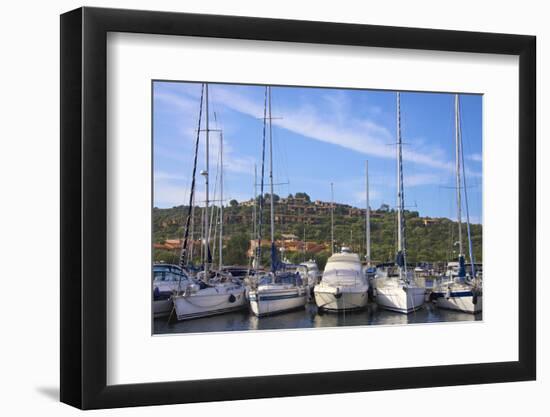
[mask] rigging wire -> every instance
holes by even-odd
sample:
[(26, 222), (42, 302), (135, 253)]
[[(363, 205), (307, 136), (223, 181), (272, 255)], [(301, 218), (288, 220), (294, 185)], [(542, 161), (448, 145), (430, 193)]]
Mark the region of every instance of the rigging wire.
[(261, 166), (261, 180), (259, 200), (259, 208), (258, 231), (258, 242), (256, 250), (257, 256), (256, 255), (257, 262), (257, 266), (259, 266), (261, 259), (261, 249), (262, 231), (263, 215), (264, 193), (264, 186), (265, 164), (265, 151), (267, 116), (267, 109), (268, 87), (265, 87), (264, 106), (263, 129), (262, 137)]
[[(180, 256), (179, 266), (183, 269), (185, 268), (185, 265), (187, 249), (189, 233), (189, 229), (192, 211), (195, 187), (195, 182), (197, 163), (198, 152), (200, 133), (204, 92), (205, 86), (203, 82), (201, 89), (200, 107), (199, 112), (197, 133), (196, 137), (195, 146), (195, 150), (193, 168), (192, 175), (191, 190), (189, 200), (189, 205), (185, 227), (185, 232), (184, 239)], [(179, 279), (179, 285), (181, 282), (181, 275)]]
[[(462, 122), (461, 118), (458, 128), (459, 132), (459, 140), (461, 155), (463, 173), (464, 195), (464, 200), (466, 211), (467, 234), (468, 238), (469, 247), (469, 251), (471, 266), (472, 278), (475, 278), (476, 273), (475, 270), (475, 261), (473, 253), (470, 224), (469, 208), (467, 188), (465, 169), (464, 160), (464, 155), (462, 145), (462, 130), (461, 128)], [(460, 117), (462, 116), (462, 112), (459, 112)], [(460, 107), (460, 100), (459, 105)]]

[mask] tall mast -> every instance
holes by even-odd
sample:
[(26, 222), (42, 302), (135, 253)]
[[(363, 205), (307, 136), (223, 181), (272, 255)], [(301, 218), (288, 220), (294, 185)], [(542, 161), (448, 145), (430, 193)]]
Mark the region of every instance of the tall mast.
[(270, 170), (269, 174), (270, 182), (270, 210), (271, 244), (274, 245), (274, 200), (273, 195), (274, 191), (273, 174), (273, 154), (272, 131), (272, 120), (271, 97), (271, 87), (268, 87), (269, 115), (268, 114), (269, 122), (269, 138), (270, 160)]
[(306, 227), (304, 222), (303, 237), (303, 243), (302, 247), (303, 259), (304, 263), (306, 261), (306, 257), (305, 257), (307, 249), (306, 234)]
[(458, 234), (459, 244), (459, 257), (463, 255), (462, 235), (461, 208), (461, 184), (460, 169), (461, 171), (460, 162), (460, 148), (459, 125), (459, 98), (458, 94), (455, 94), (455, 144), (456, 180), (457, 209)]
[(223, 202), (224, 204), (223, 186), (223, 132), (220, 132), (220, 223), (219, 246), (219, 271), (221, 271), (223, 266)]
[[(184, 237), (181, 250), (179, 263), (181, 268), (184, 269), (187, 261), (187, 250), (191, 217), (193, 217), (195, 196), (195, 184), (197, 161), (199, 146), (203, 103), (204, 89), (204, 83), (201, 86), (201, 94), (199, 110), (198, 124), (195, 144), (191, 186), (188, 211), (186, 220)], [(194, 239), (192, 235), (190, 239)]]
[[(463, 144), (462, 137), (462, 133), (460, 121), (460, 117), (459, 115), (458, 136), (459, 134), (461, 157), (462, 171), (463, 177), (464, 195), (466, 214), (467, 234), (468, 240), (469, 252), (471, 267), (471, 274), (472, 278), (476, 278), (475, 260), (473, 252), (473, 248), (471, 236), (470, 220), (469, 211), (469, 205), (468, 198), (466, 177), (464, 159)], [(460, 111), (460, 101), (458, 104), (458, 108)]]
[(274, 223), (274, 194), (273, 171), (273, 154), (272, 131), (272, 119), (271, 96), (271, 87), (268, 87), (268, 91), (269, 113), (268, 117), (269, 119), (269, 138), (270, 160), (270, 170), (269, 174), (270, 180), (270, 216), (271, 238), (271, 268), (274, 273), (277, 265), (276, 259), (275, 234)]
[(331, 254), (334, 254), (334, 199), (333, 184), (331, 181)]
[(201, 228), (199, 236), (201, 237), (200, 254), (201, 263), (202, 262), (204, 263), (204, 216), (204, 206), (201, 211), (201, 220), (200, 222)]
[(189, 250), (187, 258), (187, 264), (191, 264), (193, 259), (194, 245), (194, 240), (195, 236), (194, 227), (195, 222), (194, 218), (195, 212), (195, 196), (193, 192), (193, 196), (191, 199), (191, 212), (190, 237)]
[(258, 165), (254, 164), (254, 182), (253, 193), (254, 197), (253, 210), (253, 220), (252, 235), (252, 239), (256, 239), (256, 235), (257, 223), (256, 225), (257, 217), (257, 166)]
[(400, 108), (400, 93), (397, 91), (397, 195), (398, 199), (397, 203), (398, 207), (397, 214), (397, 236), (398, 240), (397, 245), (398, 253), (398, 257), (403, 259), (398, 262), (403, 264), (399, 265), (400, 275), (402, 277), (404, 271), (406, 274), (406, 251), (405, 247), (404, 224), (403, 218), (404, 214), (404, 199), (403, 180), (402, 157), (401, 117)]
[(206, 98), (206, 115), (205, 113), (206, 124), (205, 159), (206, 157), (205, 166), (205, 170), (204, 174), (205, 178), (205, 213), (204, 220), (205, 224), (204, 229), (204, 236), (203, 238), (205, 243), (204, 254), (204, 268), (205, 272), (208, 272), (209, 266), (209, 197), (209, 126), (209, 86), (207, 82), (205, 86)]
[(261, 259), (261, 247), (262, 233), (263, 213), (264, 191), (264, 180), (265, 158), (265, 149), (266, 127), (266, 122), (267, 114), (266, 116), (267, 106), (267, 93), (268, 87), (266, 87), (264, 99), (264, 108), (262, 144), (262, 156), (261, 175), (259, 207), (258, 232), (256, 252), (257, 265), (259, 266)]
[(370, 230), (370, 213), (369, 190), (369, 178), (368, 163), (368, 159), (366, 162), (366, 217), (365, 221), (366, 239), (366, 257), (367, 265), (370, 266), (371, 258), (371, 253)]

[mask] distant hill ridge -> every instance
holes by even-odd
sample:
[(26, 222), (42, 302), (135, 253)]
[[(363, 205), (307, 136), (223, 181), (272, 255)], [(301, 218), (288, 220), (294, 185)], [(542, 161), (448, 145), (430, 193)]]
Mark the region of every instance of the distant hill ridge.
[[(311, 201), (307, 193), (297, 193), (282, 199), (274, 193), (276, 234), (275, 239), (285, 241), (282, 235), (294, 235), (293, 240), (303, 241), (305, 235), (306, 247), (328, 248), (314, 253), (303, 253), (303, 245), (289, 245), (285, 254), (293, 262), (307, 256), (324, 259), (330, 255), (330, 216), (332, 203), (322, 201)], [(456, 222), (446, 218), (421, 217), (417, 211), (405, 210), (407, 254), (409, 262), (443, 262), (456, 259), (458, 227)], [(246, 262), (252, 236), (253, 225), (254, 199), (241, 202), (231, 200), (228, 206), (224, 206), (224, 249), (224, 263), (236, 264)], [(355, 252), (365, 254), (365, 208), (358, 208), (346, 204), (334, 203), (335, 246), (351, 246)], [(396, 215), (394, 210), (384, 203), (379, 209), (371, 210), (371, 251), (372, 259), (379, 261), (393, 260), (395, 252)], [(177, 240), (183, 237), (183, 229), (188, 207), (184, 205), (170, 208), (153, 208), (153, 243), (162, 244), (167, 240)], [(475, 261), (482, 261), (482, 226), (473, 224), (471, 230)], [(268, 193), (264, 200), (264, 205), (262, 233), (264, 239), (268, 239), (270, 222), (269, 203), (270, 197)], [(201, 207), (195, 207), (194, 226), (194, 236), (197, 240), (201, 231)], [(173, 257), (173, 253), (163, 253), (163, 249), (157, 249), (154, 256), (158, 261), (164, 257)], [(216, 225), (219, 219), (219, 208), (214, 205), (213, 220)], [(463, 223), (463, 244), (467, 249), (467, 236), (466, 227)], [(227, 258), (234, 252), (233, 247), (241, 248), (232, 255), (236, 259)], [(230, 241), (232, 248), (228, 247)]]

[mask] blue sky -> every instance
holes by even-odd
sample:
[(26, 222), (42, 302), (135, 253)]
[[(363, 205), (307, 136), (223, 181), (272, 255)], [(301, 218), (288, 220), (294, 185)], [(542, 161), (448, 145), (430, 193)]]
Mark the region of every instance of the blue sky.
[[(361, 207), (365, 206), (365, 161), (369, 160), (370, 206), (377, 209), (383, 202), (395, 207), (395, 189), (396, 93), (388, 91), (290, 87), (272, 87), (272, 116), (280, 118), (273, 120), (274, 162), (274, 182), (283, 184), (275, 187), (275, 193), (282, 196), (303, 191), (315, 199), (330, 201), (330, 182), (334, 183), (335, 201)], [(455, 218), (454, 159), (454, 94), (403, 92), (401, 96), (401, 109), (406, 207), (426, 216)], [(154, 81), (153, 93), (154, 206), (169, 207), (187, 203), (188, 199), (201, 90), (201, 83), (167, 82)], [(224, 199), (246, 200), (253, 196), (254, 163), (260, 171), (263, 105), (265, 87), (221, 84), (209, 84), (210, 128), (223, 130), (224, 152)], [(471, 221), (481, 223), (482, 161), (482, 95), (460, 95), (463, 142)], [(214, 189), (220, 141), (218, 132), (210, 132), (210, 194), (219, 195)], [(205, 168), (204, 132), (201, 137), (198, 171)], [(197, 175), (197, 200), (204, 199), (204, 180)]]

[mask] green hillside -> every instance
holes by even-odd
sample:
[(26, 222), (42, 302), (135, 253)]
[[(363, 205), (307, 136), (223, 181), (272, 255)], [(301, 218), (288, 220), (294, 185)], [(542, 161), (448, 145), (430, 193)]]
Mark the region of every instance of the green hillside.
[[(309, 246), (316, 244), (326, 244), (326, 249), (312, 253), (305, 253), (301, 251), (287, 251), (286, 256), (293, 262), (302, 261), (304, 257), (314, 258), (323, 266), (330, 253), (330, 211), (326, 207), (327, 203), (310, 201), (306, 194), (297, 192), (296, 196), (307, 196), (297, 203), (289, 198), (281, 199), (275, 195), (276, 240), (281, 239), (281, 234), (292, 234), (303, 241), (304, 232)], [(455, 259), (457, 246), (452, 244), (457, 240), (457, 223), (445, 218), (430, 218), (420, 217), (416, 211), (405, 211), (408, 262), (444, 262)], [(252, 233), (253, 206), (240, 204), (233, 200), (229, 206), (224, 208), (224, 264), (247, 264), (246, 253)], [(396, 213), (386, 207), (382, 210), (371, 210), (371, 248), (372, 260), (381, 262), (393, 260), (395, 252), (396, 228)], [(343, 205), (336, 205), (334, 217), (336, 248), (345, 245), (360, 253), (365, 253), (365, 219), (359, 209)], [(168, 239), (182, 239), (187, 207), (179, 206), (165, 209), (153, 208), (153, 242), (161, 244)], [(482, 225), (471, 225), (471, 229), (475, 260), (482, 262)], [(178, 250), (161, 249), (155, 249), (155, 260), (175, 261)], [(270, 221), (269, 208), (265, 207), (263, 215), (263, 237), (268, 238)], [(195, 207), (195, 239), (200, 235), (201, 208)], [(463, 242), (467, 252), (467, 241), (466, 226), (463, 224)], [(264, 263), (268, 264), (267, 257), (270, 249), (264, 248)], [(216, 260), (216, 250), (213, 255)]]

